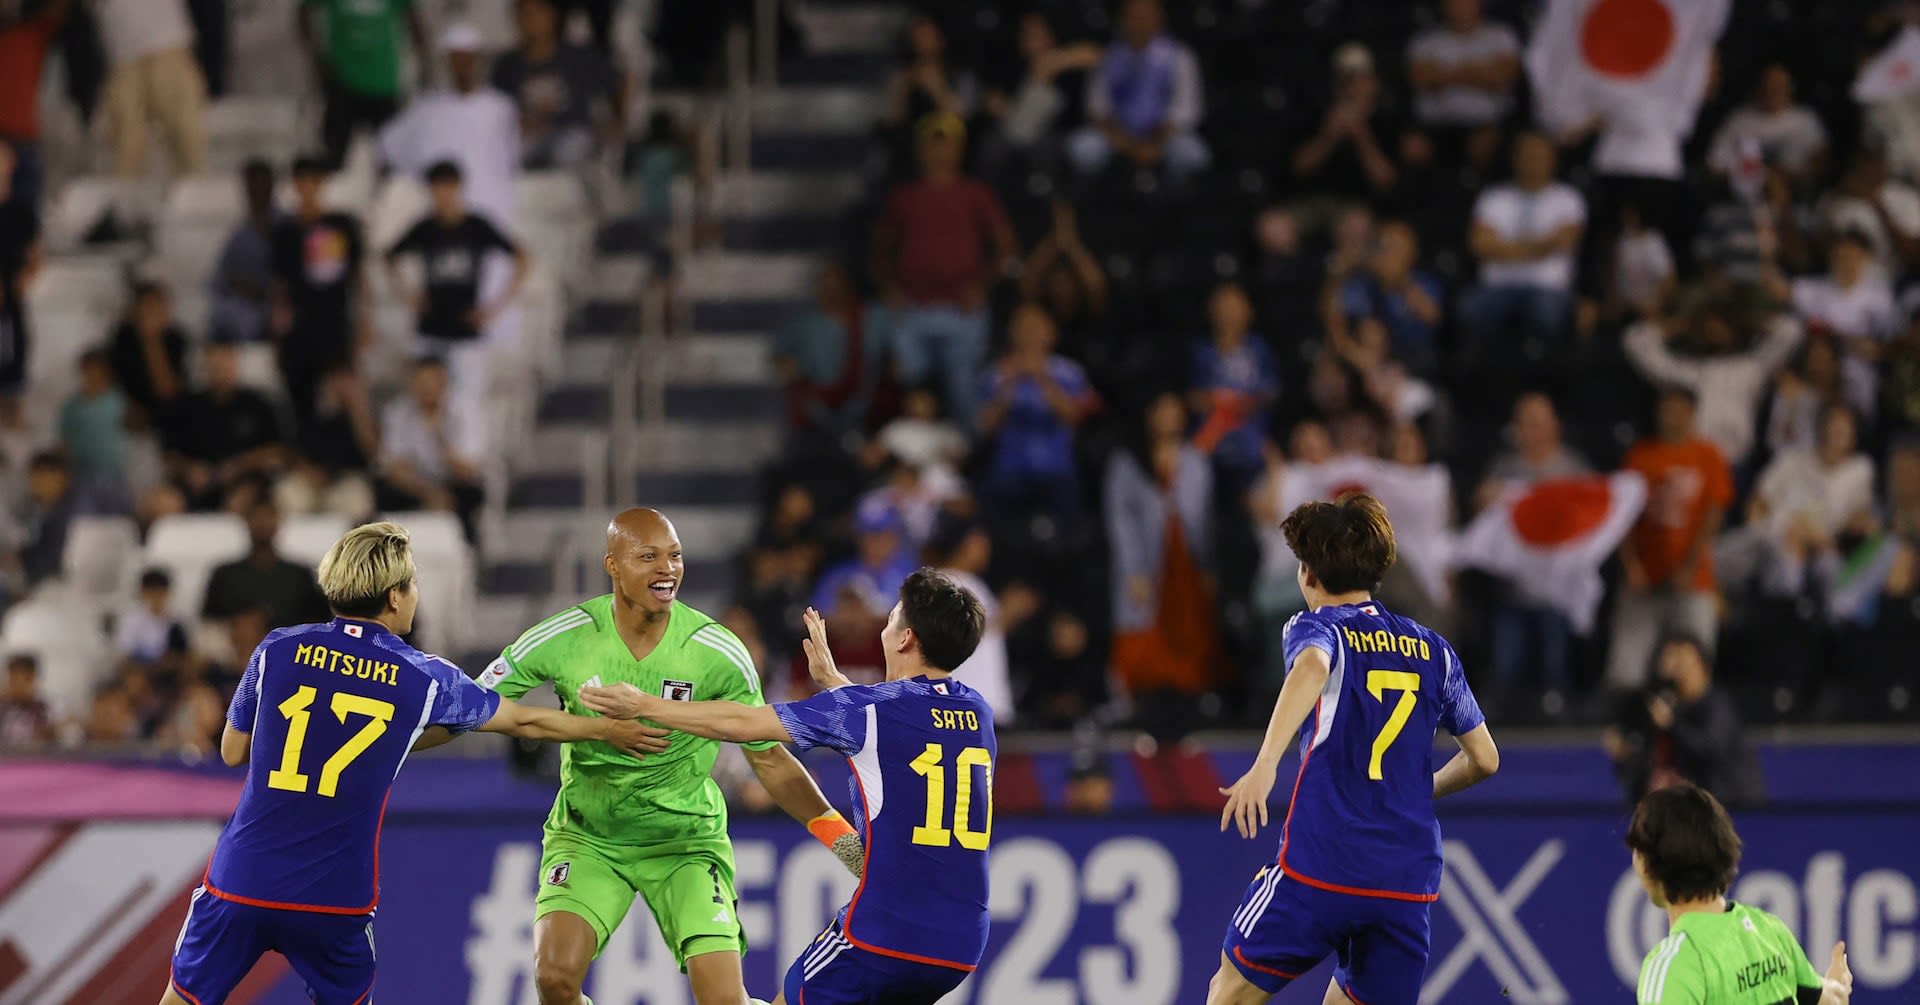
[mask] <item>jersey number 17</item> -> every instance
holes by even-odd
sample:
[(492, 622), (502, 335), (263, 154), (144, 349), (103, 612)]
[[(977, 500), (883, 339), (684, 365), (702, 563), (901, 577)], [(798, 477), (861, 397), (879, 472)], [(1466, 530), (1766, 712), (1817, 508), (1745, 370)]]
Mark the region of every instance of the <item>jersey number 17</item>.
[[(317, 795), (330, 798), (336, 795), (339, 775), (385, 732), (396, 710), (392, 703), (344, 692), (337, 692), (332, 695), (331, 712), (344, 724), (350, 714), (367, 716), (369, 721), (323, 763)], [(289, 721), (280, 766), (268, 773), (269, 788), (302, 793), (308, 790), (309, 776), (300, 772), (299, 765), (317, 691), (312, 685), (303, 685), (277, 707), (280, 714)]]

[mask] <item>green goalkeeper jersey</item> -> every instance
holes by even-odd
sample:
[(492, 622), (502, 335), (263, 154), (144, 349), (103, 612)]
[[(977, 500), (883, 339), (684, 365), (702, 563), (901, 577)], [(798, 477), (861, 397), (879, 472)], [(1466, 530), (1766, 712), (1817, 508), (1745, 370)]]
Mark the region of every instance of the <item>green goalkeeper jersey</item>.
[[(684, 701), (722, 699), (762, 706), (758, 674), (745, 647), (731, 631), (703, 613), (675, 601), (664, 637), (645, 659), (636, 661), (614, 626), (610, 593), (557, 613), (524, 632), (479, 678), (480, 684), (512, 700), (549, 681), (565, 710), (577, 715), (595, 715), (579, 701), (581, 687), (628, 683), (651, 695)], [(563, 747), (560, 788), (545, 826), (547, 835), (569, 834), (616, 845), (648, 844), (667, 839), (725, 838), (727, 817), (724, 798), (711, 776), (719, 742), (675, 732), (666, 751), (638, 760), (602, 742), (570, 742)], [(778, 744), (765, 742), (743, 745), (758, 751)]]
[(1779, 1005), (1818, 1002), (1823, 980), (1791, 933), (1779, 919), (1757, 908), (1729, 901), (1725, 912), (1694, 912), (1681, 915), (1668, 935), (1645, 957), (1638, 986), (1637, 1000), (1642, 1005)]

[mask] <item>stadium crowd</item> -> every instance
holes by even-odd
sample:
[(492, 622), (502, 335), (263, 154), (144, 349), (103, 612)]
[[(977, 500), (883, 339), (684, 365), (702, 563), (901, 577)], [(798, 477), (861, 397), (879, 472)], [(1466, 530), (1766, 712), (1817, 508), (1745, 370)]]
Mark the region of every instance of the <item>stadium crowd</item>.
[[(901, 578), (923, 561), (962, 573), (989, 601), (993, 625), (966, 675), (1013, 728), (1094, 730), (1127, 722), (1163, 738), (1263, 721), (1280, 680), (1279, 633), (1302, 602), (1277, 524), (1293, 473), (1361, 457), (1441, 486), (1415, 510), (1395, 509), (1405, 559), (1383, 588), (1384, 601), (1450, 632), (1485, 700), (1504, 721), (1613, 723), (1606, 740), (1631, 787), (1687, 756), (1737, 761), (1745, 722), (1913, 717), (1906, 649), (1920, 634), (1920, 304), (1904, 281), (1920, 262), (1920, 97), (1854, 101), (1849, 84), (1913, 17), (1906, 5), (1734, 4), (1696, 126), (1597, 120), (1578, 130), (1541, 131), (1522, 60), (1533, 4), (1479, 0), (1394, 5), (1038, 0), (914, 11), (879, 99), (869, 196), (820, 262), (815, 303), (772, 334), (790, 427), (728, 619), (759, 657), (784, 651), (806, 605), (826, 612), (844, 669), (878, 673), (877, 629)], [(141, 176), (153, 132), (177, 175), (205, 166), (205, 95), (221, 89), (224, 4), (206, 0), (29, 0), (0, 8), (0, 296), (0, 451), (5, 466), (0, 585), (15, 599), (60, 570), (65, 528), (78, 515), (230, 511), (246, 518), (253, 547), (205, 602), (242, 654), (268, 625), (307, 618), (312, 600), (273, 545), (277, 521), (304, 514), (440, 509), (473, 524), (497, 440), (479, 407), (530, 263), (514, 205), (518, 174), (617, 158), (654, 212), (693, 157), (667, 116), (628, 145), (625, 79), (607, 39), (611, 4), (518, 0), (519, 45), (486, 63), (478, 34), (459, 25), (430, 38), (405, 3), (307, 2), (304, 41), (325, 111), (307, 157), (243, 170), (244, 217), (211, 267), (205, 331), (182, 320), (165, 281), (135, 276), (124, 315), (61, 387), (23, 386), (35, 321), (20, 308), (41, 258), (40, 64), (59, 45), (81, 114), (105, 116), (114, 171)], [(1547, 590), (1422, 562), (1430, 542), (1530, 482), (1625, 468), (1646, 476), (1650, 503), (1614, 562), (1598, 630), (1581, 636)], [(117, 621), (121, 669), (65, 737), (206, 745), (231, 666), (193, 656), (156, 573)], [(714, 84), (719, 27), (743, 5), (666, 3), (656, 24), (657, 77), (677, 87)], [(359, 129), (383, 166), (430, 180), (417, 222), (357, 218), (331, 206)], [(0, 744), (37, 744), (53, 733), (33, 659), (18, 658), (0, 702)], [(415, 320), (408, 364), (372, 372), (373, 287), (384, 278)], [(166, 246), (149, 209), (131, 197), (110, 204), (89, 240)], [(805, 668), (761, 661), (776, 697), (804, 686)], [(562, 15), (587, 11), (594, 44), (562, 40)]]
[[(1697, 125), (1596, 120), (1575, 131), (1541, 131), (1522, 58), (1533, 5), (1477, 0), (1414, 4), (1180, 4), (1130, 0), (921, 9), (907, 27), (873, 143), (887, 167), (821, 267), (816, 305), (777, 333), (774, 351), (789, 391), (790, 449), (769, 475), (763, 529), (743, 565), (735, 623), (785, 638), (807, 604), (827, 612), (843, 665), (878, 667), (870, 639), (903, 572), (924, 560), (975, 576), (992, 590), (993, 631), (969, 669), (1008, 725), (1057, 730), (1127, 722), (1161, 736), (1264, 722), (1280, 679), (1279, 632), (1302, 602), (1277, 524), (1288, 475), (1355, 457), (1440, 480), (1444, 490), (1395, 513), (1403, 559), (1382, 598), (1455, 638), (1482, 697), (1503, 721), (1600, 723), (1629, 790), (1675, 763), (1737, 799), (1747, 783), (1742, 721), (1913, 720), (1913, 675), (1897, 657), (1920, 633), (1920, 539), (1907, 516), (1920, 474), (1916, 300), (1906, 284), (1920, 250), (1912, 95), (1856, 102), (1849, 85), (1913, 16), (1908, 5), (1733, 4)], [(1427, 531), (1460, 526), (1520, 484), (1624, 468), (1645, 477), (1648, 505), (1607, 570), (1607, 608), (1584, 638), (1540, 585), (1420, 569)]]

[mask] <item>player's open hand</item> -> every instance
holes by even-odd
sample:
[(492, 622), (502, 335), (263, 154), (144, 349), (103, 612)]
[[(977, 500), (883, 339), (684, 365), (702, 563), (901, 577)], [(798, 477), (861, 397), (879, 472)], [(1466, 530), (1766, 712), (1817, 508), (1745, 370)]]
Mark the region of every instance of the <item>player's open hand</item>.
[(1831, 952), (1830, 964), (1824, 976), (1820, 1005), (1849, 1005), (1853, 979), (1847, 960), (1845, 943), (1842, 941), (1835, 944)]
[(1257, 763), (1230, 787), (1218, 790), (1228, 799), (1221, 817), (1221, 831), (1227, 830), (1230, 822), (1236, 825), (1242, 837), (1252, 839), (1268, 821), (1268, 800), (1275, 782), (1275, 772)]
[(809, 607), (803, 617), (809, 636), (803, 642), (803, 649), (807, 657), (809, 673), (814, 681), (824, 689), (830, 690), (852, 684), (850, 680), (838, 671), (827, 641), (827, 631), (824, 617), (813, 608)]
[(622, 720), (644, 718), (650, 696), (629, 683), (620, 683), (609, 686), (591, 686), (581, 688), (579, 693), (582, 703), (589, 709), (603, 716)]
[(620, 719), (611, 719), (606, 722), (607, 736), (605, 742), (624, 752), (639, 758), (666, 751), (669, 745), (668, 738), (671, 734), (669, 730), (645, 725), (637, 721)]

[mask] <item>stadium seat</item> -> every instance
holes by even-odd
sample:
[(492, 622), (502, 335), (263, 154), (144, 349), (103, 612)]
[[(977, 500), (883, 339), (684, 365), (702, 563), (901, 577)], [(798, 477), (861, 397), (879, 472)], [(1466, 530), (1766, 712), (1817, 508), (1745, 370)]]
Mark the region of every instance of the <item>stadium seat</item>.
[(310, 567), (317, 567), (335, 541), (348, 532), (352, 526), (351, 520), (337, 515), (321, 513), (290, 516), (283, 521), (276, 538), (276, 547), (287, 560)]
[(249, 343), (239, 346), (239, 375), (242, 385), (262, 392), (276, 399), (282, 399), (285, 395), (284, 385), (274, 345), (263, 343)]
[(421, 585), (419, 646), (456, 652), (462, 641), (473, 636), (469, 614), (474, 604), (475, 561), (458, 519), (449, 513), (434, 511), (410, 511), (386, 514), (382, 517), (408, 529)]
[(430, 210), (430, 199), (423, 182), (409, 175), (395, 173), (390, 175), (378, 186), (365, 220), (368, 251), (370, 256), (382, 255)]
[(145, 553), (146, 564), (167, 568), (173, 576), (173, 610), (183, 617), (198, 618), (210, 574), (214, 567), (244, 556), (250, 546), (246, 525), (240, 517), (227, 513), (193, 513), (164, 517), (154, 524), (149, 533)]
[(111, 650), (97, 611), (89, 605), (73, 603), (54, 594), (28, 600), (9, 609), (0, 625), (0, 641), (9, 655), (32, 654), (39, 662), (42, 692), (60, 716), (83, 716), (90, 705), (94, 689), (108, 678), (112, 669)]
[(518, 180), (516, 193), (518, 209), (517, 237), (536, 261), (545, 267), (553, 278), (563, 286), (582, 286), (588, 277), (578, 267), (590, 251), (588, 240), (593, 230), (585, 192), (576, 176), (565, 172), (529, 172)]
[(79, 516), (70, 523), (62, 564), (64, 579), (79, 593), (105, 606), (130, 598), (136, 589), (140, 568), (138, 564), (139, 551), (138, 528), (130, 518), (119, 516)]

